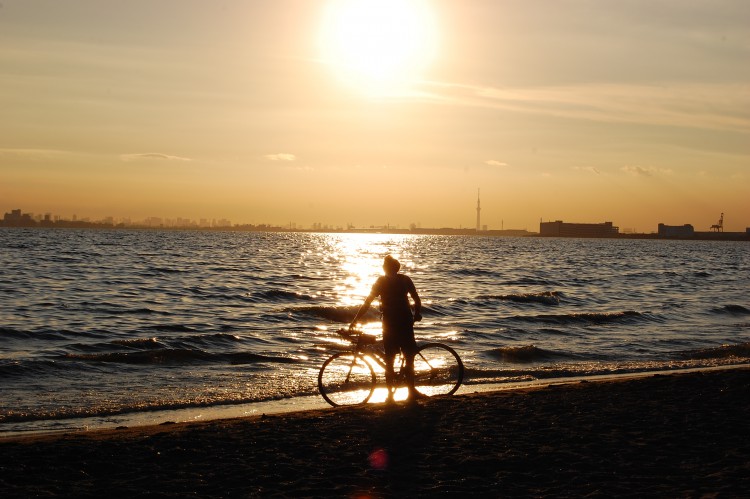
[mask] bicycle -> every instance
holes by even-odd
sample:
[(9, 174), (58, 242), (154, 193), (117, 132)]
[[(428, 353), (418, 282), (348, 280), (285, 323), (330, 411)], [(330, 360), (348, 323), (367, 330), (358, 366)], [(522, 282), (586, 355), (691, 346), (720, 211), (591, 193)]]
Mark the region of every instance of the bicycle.
[[(384, 373), (386, 367), (385, 354), (374, 335), (369, 335), (359, 331), (352, 334), (344, 329), (337, 331), (352, 343), (351, 349), (334, 354), (325, 361), (320, 369), (318, 377), (318, 388), (323, 398), (332, 406), (353, 405), (364, 404), (372, 400), (375, 393), (380, 394), (374, 398), (386, 400), (387, 390), (384, 383), (378, 383), (377, 373)], [(457, 391), (463, 380), (464, 368), (461, 358), (452, 348), (440, 342), (418, 343), (414, 364), (415, 389), (424, 396), (451, 395)], [(401, 356), (397, 356), (394, 371), (394, 390), (406, 389), (406, 382), (403, 370), (405, 359)], [(375, 390), (379, 385), (381, 390)]]

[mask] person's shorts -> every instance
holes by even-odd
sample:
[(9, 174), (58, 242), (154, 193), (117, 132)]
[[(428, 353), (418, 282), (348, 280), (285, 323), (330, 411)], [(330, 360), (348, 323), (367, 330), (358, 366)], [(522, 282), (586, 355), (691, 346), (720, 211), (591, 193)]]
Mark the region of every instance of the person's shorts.
[(394, 320), (388, 321), (384, 319), (383, 324), (383, 332), (384, 348), (386, 357), (392, 357), (401, 352), (407, 355), (412, 355), (416, 354), (417, 347), (414, 335), (413, 320), (410, 316), (408, 319)]

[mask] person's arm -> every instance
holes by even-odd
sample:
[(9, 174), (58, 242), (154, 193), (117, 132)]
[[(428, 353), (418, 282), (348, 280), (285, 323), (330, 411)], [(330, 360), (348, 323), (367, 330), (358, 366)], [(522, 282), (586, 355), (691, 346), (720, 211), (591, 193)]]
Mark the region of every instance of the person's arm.
[(413, 283), (409, 277), (409, 283), (408, 292), (414, 302), (414, 321), (416, 322), (421, 321), (422, 317), (421, 312), (421, 301), (419, 296)]
[(365, 314), (368, 310), (372, 301), (374, 300), (375, 296), (372, 294), (368, 295), (363, 304), (358, 311), (349, 326), (350, 331), (356, 327), (358, 319)]
[(370, 293), (366, 298), (363, 304), (358, 311), (350, 324), (349, 328), (350, 330), (354, 329), (359, 318), (363, 316), (368, 310), (372, 302), (380, 293), (380, 286), (379, 288), (380, 278), (373, 284)]

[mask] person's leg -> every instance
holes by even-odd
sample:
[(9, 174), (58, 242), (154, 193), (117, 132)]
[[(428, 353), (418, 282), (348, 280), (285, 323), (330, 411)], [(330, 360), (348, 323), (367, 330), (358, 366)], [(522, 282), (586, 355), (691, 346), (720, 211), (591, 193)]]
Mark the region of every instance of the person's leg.
[(393, 401), (394, 387), (394, 365), (395, 355), (390, 355), (386, 354), (385, 358), (386, 364), (385, 374), (387, 390), (387, 396), (386, 401), (388, 402)]
[(385, 361), (386, 365), (385, 371), (386, 383), (388, 392), (387, 397), (387, 401), (393, 401), (394, 388), (395, 382), (394, 365), (395, 357), (399, 350), (398, 344), (394, 341), (395, 339), (391, 331), (386, 327), (384, 327), (384, 344)]
[(414, 366), (415, 352), (407, 349), (404, 353), (405, 360), (404, 371), (406, 381), (410, 398), (416, 394), (414, 374)]
[(404, 327), (402, 339), (401, 350), (405, 358), (404, 373), (410, 399), (417, 398), (420, 394), (416, 391), (415, 386), (414, 360), (417, 351), (417, 347), (414, 335), (413, 325), (409, 324)]

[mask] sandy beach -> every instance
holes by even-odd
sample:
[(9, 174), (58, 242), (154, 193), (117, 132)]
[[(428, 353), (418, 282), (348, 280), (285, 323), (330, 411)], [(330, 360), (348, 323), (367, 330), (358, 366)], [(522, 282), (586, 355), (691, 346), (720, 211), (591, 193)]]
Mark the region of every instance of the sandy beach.
[(319, 410), (249, 418), (15, 438), (0, 441), (0, 489), (2, 497), (346, 497), (460, 496), (516, 497), (748, 497), (750, 487), (750, 367), (609, 381), (584, 382), (527, 389), (473, 394), (424, 401), (416, 406), (401, 405)]

